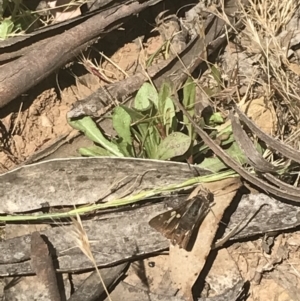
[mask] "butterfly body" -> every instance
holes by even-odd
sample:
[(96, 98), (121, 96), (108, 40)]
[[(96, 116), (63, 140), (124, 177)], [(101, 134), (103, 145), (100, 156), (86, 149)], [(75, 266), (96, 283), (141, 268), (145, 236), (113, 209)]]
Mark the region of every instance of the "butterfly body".
[(212, 202), (213, 195), (205, 190), (205, 193), (198, 194), (198, 195), (192, 198), (187, 200), (177, 208), (170, 210), (158, 215), (150, 220), (149, 225), (155, 229), (169, 239), (173, 245), (177, 245), (181, 248), (187, 249), (191, 236), (195, 227), (199, 227), (202, 221), (203, 221), (209, 210)]

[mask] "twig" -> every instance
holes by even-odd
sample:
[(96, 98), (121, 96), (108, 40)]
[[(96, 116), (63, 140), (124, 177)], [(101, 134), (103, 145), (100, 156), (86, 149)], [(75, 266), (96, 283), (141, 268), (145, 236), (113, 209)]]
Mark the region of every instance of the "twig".
[(57, 282), (55, 269), (52, 261), (51, 254), (49, 254), (48, 246), (42, 238), (38, 231), (32, 233), (31, 238), (31, 265), (32, 269), (36, 274), (36, 281), (42, 284), (47, 295), (49, 300), (54, 301), (60, 301), (61, 299)]

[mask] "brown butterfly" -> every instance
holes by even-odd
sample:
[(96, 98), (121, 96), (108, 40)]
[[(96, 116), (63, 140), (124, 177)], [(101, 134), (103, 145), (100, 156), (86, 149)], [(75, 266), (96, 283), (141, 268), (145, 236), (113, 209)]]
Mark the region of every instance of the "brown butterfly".
[(211, 206), (213, 199), (213, 194), (207, 191), (205, 191), (192, 198), (187, 200), (177, 208), (170, 210), (156, 216), (149, 221), (149, 225), (159, 232), (163, 235), (170, 240), (173, 245), (177, 245), (181, 248), (187, 249), (190, 239), (194, 229), (200, 226), (200, 225), (206, 216)]

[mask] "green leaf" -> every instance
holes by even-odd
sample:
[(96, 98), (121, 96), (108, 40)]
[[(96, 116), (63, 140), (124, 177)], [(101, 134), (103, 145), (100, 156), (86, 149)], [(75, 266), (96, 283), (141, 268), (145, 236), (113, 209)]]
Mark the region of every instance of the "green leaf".
[[(183, 105), (187, 111), (190, 115), (192, 118), (195, 114), (195, 106), (196, 88), (195, 83), (191, 77), (189, 77), (184, 85), (183, 90)], [(183, 119), (183, 120), (188, 129), (189, 135), (193, 139), (194, 131), (193, 127), (190, 123), (187, 117), (184, 114)]]
[(211, 73), (213, 77), (217, 83), (220, 88), (221, 88), (222, 83), (222, 79), (220, 70), (215, 66), (217, 65), (212, 65), (211, 68)]
[(94, 145), (94, 146), (82, 148), (79, 148), (78, 151), (82, 156), (87, 156), (91, 157), (100, 156), (110, 156), (114, 157), (114, 155), (107, 150), (98, 146)]
[[(242, 165), (246, 163), (247, 163), (247, 159), (242, 152), (236, 142), (233, 142), (231, 146), (227, 149), (225, 149), (226, 153), (232, 158), (239, 164)], [(197, 166), (201, 167), (206, 168), (214, 172), (217, 172), (223, 169), (227, 168), (229, 167), (222, 162), (219, 158), (213, 158), (215, 160), (212, 160), (212, 158), (205, 158), (206, 159)]]
[(161, 87), (158, 96), (158, 111), (160, 116), (163, 116), (164, 114), (166, 101), (168, 97), (169, 98), (171, 94), (171, 88), (169, 84), (165, 82), (164, 82)]
[(14, 24), (11, 19), (8, 19), (8, 18), (1, 21), (0, 28), (0, 39), (4, 39), (8, 38), (9, 35), (13, 32)]
[(209, 123), (209, 125), (213, 126), (217, 124), (221, 124), (224, 123), (224, 120), (221, 114), (222, 113), (217, 112), (215, 113), (214, 114), (210, 116)]
[(89, 117), (87, 116), (77, 120), (70, 120), (69, 118), (68, 122), (72, 127), (84, 133), (86, 137), (95, 142), (99, 144), (110, 152), (114, 155), (118, 157), (125, 157), (115, 144), (106, 139), (98, 128), (95, 122)]
[(158, 106), (159, 118), (165, 127), (165, 131), (167, 135), (171, 132), (176, 130), (177, 128), (177, 121), (175, 117), (175, 109), (174, 104), (171, 98), (172, 89), (169, 83), (165, 82), (166, 83), (163, 83), (159, 92), (159, 99)]
[[(213, 131), (210, 135), (212, 138), (216, 140), (216, 141), (219, 145), (224, 147), (225, 146), (232, 143), (234, 141), (235, 141), (232, 131), (232, 128), (230, 123), (228, 126), (221, 128), (223, 129), (216, 133), (215, 132), (217, 131)], [(200, 146), (198, 145), (194, 146), (194, 155), (196, 151), (197, 152), (204, 153), (210, 148), (205, 144)], [(219, 127), (214, 128), (218, 130)]]
[(129, 113), (123, 108), (119, 106), (114, 109), (114, 110), (112, 118), (113, 126), (117, 133), (120, 138), (125, 142), (130, 145), (132, 145), (132, 140), (130, 127), (131, 125), (131, 118)]
[(130, 115), (132, 124), (136, 126), (130, 130), (132, 131), (139, 140), (141, 144), (141, 148), (145, 149), (148, 158), (152, 158), (156, 152), (157, 146), (160, 142), (160, 136), (158, 131), (156, 127), (156, 122), (155, 117), (149, 117), (149, 114), (144, 115), (140, 112), (135, 109), (129, 108), (125, 106), (120, 106)]
[(188, 112), (193, 118), (194, 115), (195, 97), (196, 90), (196, 86), (192, 78), (190, 76), (185, 83), (183, 87), (183, 104)]
[(129, 144), (121, 139), (119, 139), (111, 141), (116, 144), (120, 150), (124, 155), (126, 157), (134, 157), (134, 151), (133, 146)]
[(122, 106), (122, 107), (130, 116), (133, 124), (136, 124), (137, 130), (138, 128), (139, 135), (136, 135), (139, 137), (140, 141), (148, 154), (151, 153), (151, 145), (149, 145), (149, 140), (147, 140), (148, 138), (150, 125), (149, 127), (150, 121), (147, 115), (146, 116), (134, 109), (126, 107), (127, 106)]
[(228, 154), (232, 158), (236, 161), (241, 165), (247, 163), (247, 159), (244, 155), (244, 154), (241, 150), (235, 140), (230, 147), (226, 150), (225, 150)]
[(126, 106), (122, 105), (119, 106), (124, 110), (124, 111), (128, 113), (131, 119), (131, 121), (132, 123), (143, 122), (143, 120), (144, 120), (146, 116), (144, 115), (140, 112), (133, 108), (130, 108)]
[(143, 140), (146, 137), (148, 128), (149, 121), (148, 120), (144, 120), (148, 117), (146, 116), (134, 109), (121, 105), (121, 106), (130, 116), (132, 123), (136, 125), (139, 131), (142, 138)]
[(155, 158), (158, 159), (163, 160), (167, 160), (174, 157), (183, 155), (189, 148), (191, 143), (191, 141), (190, 137), (180, 132), (173, 132), (168, 136), (159, 144)]
[(153, 103), (157, 108), (158, 102), (158, 94), (156, 90), (152, 85), (148, 83), (144, 83), (137, 93), (135, 97), (134, 107), (138, 110), (141, 111), (149, 110)]
[(150, 158), (155, 158), (155, 155), (157, 151), (158, 146), (160, 142), (160, 137), (157, 129), (153, 124), (149, 125), (146, 138), (144, 142), (144, 145), (147, 153), (147, 157)]
[(224, 169), (227, 169), (228, 167), (226, 164), (217, 157), (208, 157), (210, 158), (206, 158), (201, 162), (202, 163), (197, 165), (201, 168), (205, 168), (213, 172), (214, 173), (218, 172)]
[(174, 104), (171, 98), (169, 96), (166, 100), (164, 109), (163, 118), (163, 122), (165, 126), (166, 130), (167, 135), (168, 134), (172, 132), (176, 131), (177, 127), (177, 122)]

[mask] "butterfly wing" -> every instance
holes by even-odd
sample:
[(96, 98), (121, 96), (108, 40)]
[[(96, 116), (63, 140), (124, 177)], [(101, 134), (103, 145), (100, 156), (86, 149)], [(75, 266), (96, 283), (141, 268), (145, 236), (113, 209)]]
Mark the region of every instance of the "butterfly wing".
[(210, 202), (202, 196), (197, 196), (188, 200), (181, 205), (175, 209), (170, 210), (158, 215), (150, 220), (149, 225), (155, 229), (169, 239), (173, 245), (178, 245), (186, 250), (188, 244), (194, 228), (202, 222), (208, 211), (210, 207), (209, 204)]

